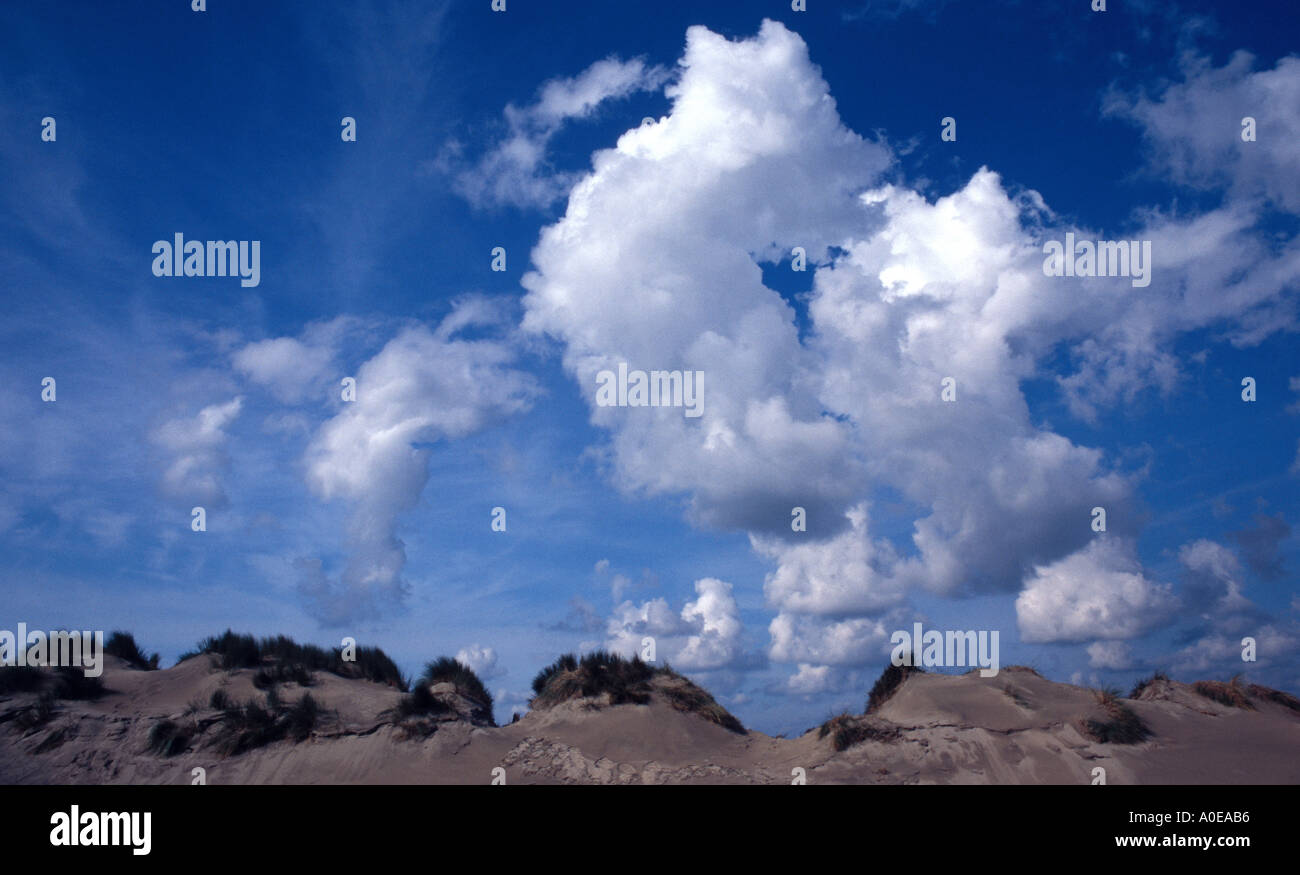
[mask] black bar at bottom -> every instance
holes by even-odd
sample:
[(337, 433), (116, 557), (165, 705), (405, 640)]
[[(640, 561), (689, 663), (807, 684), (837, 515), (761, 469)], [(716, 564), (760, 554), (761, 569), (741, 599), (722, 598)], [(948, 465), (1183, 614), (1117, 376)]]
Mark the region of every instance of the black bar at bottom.
[[(923, 852), (926, 862), (1050, 853), (1055, 860), (1085, 859), (1097, 853), (1190, 856), (1226, 863), (1252, 852), (1295, 852), (1294, 810), (1300, 795), (1290, 786), (1174, 787), (961, 787), (957, 786), (787, 787), (285, 786), (0, 786), (0, 833), (6, 853), (50, 859), (194, 863), (215, 854), (228, 862), (268, 858), (336, 864), (348, 856), (401, 850), (425, 861), (469, 851), (487, 864), (524, 865), (531, 854), (544, 853), (557, 865), (578, 867), (593, 852), (608, 862), (645, 863), (705, 841), (720, 863), (736, 852), (792, 854), (807, 861), (834, 850), (867, 865), (881, 849), (907, 847)], [(148, 853), (142, 855), (145, 818), (102, 817), (106, 813), (148, 813)], [(114, 840), (121, 843), (86, 846), (80, 839)], [(76, 846), (70, 842), (74, 813), (79, 826)]]

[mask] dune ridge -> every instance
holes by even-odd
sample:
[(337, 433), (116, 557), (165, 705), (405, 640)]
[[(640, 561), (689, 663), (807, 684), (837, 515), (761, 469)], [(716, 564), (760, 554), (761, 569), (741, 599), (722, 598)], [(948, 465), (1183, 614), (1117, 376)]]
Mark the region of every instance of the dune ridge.
[[(153, 670), (145, 659), (107, 654), (101, 683), (94, 690), (66, 685), (59, 671), (0, 668), (0, 783), (143, 784), (191, 783), (194, 768), (203, 768), (207, 783), (253, 784), (418, 783), (489, 784), (502, 768), (508, 783), (656, 784), (667, 783), (788, 784), (802, 769), (808, 784), (978, 783), (1091, 784), (1099, 766), (1110, 784), (1300, 783), (1300, 699), (1243, 681), (1184, 684), (1158, 674), (1125, 696), (1050, 681), (1027, 667), (1010, 667), (991, 678), (886, 668), (859, 714), (841, 714), (793, 739), (747, 729), (700, 687), (670, 668), (604, 654), (562, 657), (537, 676), (531, 710), (507, 726), (494, 725), (490, 696), (472, 672), (450, 660), (435, 660), (413, 684), (390, 671), (381, 652), (371, 654), (368, 674), (278, 639), (278, 645), (251, 655), (240, 641), (189, 655), (172, 668)], [(306, 654), (321, 664), (311, 669), (296, 659)]]

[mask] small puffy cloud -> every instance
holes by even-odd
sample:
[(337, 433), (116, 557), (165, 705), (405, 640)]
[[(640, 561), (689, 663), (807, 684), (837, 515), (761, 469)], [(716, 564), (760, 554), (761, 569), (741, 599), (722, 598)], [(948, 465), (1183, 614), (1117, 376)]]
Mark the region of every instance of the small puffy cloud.
[[(1300, 629), (1293, 623), (1288, 625), (1268, 624), (1260, 626), (1244, 635), (1230, 635), (1217, 631), (1207, 634), (1176, 654), (1174, 660), (1175, 669), (1188, 672), (1203, 672), (1212, 671), (1236, 674), (1249, 669), (1253, 671), (1274, 667), (1293, 668), (1300, 655)], [(1256, 645), (1256, 663), (1243, 662), (1243, 637), (1254, 637)]]
[(798, 695), (812, 695), (829, 691), (834, 687), (830, 666), (823, 665), (817, 666), (803, 663), (797, 665), (797, 672), (786, 680), (786, 692)]
[(1059, 561), (1038, 568), (1015, 602), (1021, 638), (1028, 643), (1077, 642), (1092, 639), (1112, 640), (1133, 638), (1168, 620), (1179, 604), (1169, 584), (1158, 584), (1144, 576), (1131, 542), (1101, 535), (1083, 549)]
[(642, 635), (661, 636), (680, 635), (686, 630), (677, 612), (672, 609), (664, 598), (660, 597), (643, 602), (639, 605), (626, 601), (617, 606), (607, 623), (610, 649), (622, 652), (640, 651), (640, 640)]
[(498, 665), (498, 656), (493, 648), (475, 644), (458, 650), (455, 659), (475, 672), (481, 679), (486, 680), (506, 675), (506, 670)]
[(696, 599), (686, 603), (681, 612), (681, 619), (691, 627), (693, 632), (672, 659), (686, 669), (706, 670), (730, 666), (740, 654), (742, 625), (738, 616), (738, 606), (732, 594), (732, 584), (713, 578), (705, 578), (695, 582)]
[(687, 602), (679, 613), (672, 610), (664, 598), (656, 598), (637, 605), (629, 601), (620, 604), (607, 624), (605, 646), (612, 651), (630, 655), (641, 653), (643, 637), (655, 638), (656, 657), (684, 670), (705, 671), (744, 666), (749, 661), (741, 639), (743, 628), (730, 584), (714, 578), (704, 578), (695, 582), (696, 599)]
[(811, 616), (779, 614), (768, 624), (771, 641), (769, 655), (773, 661), (822, 665), (858, 666), (877, 662), (889, 653), (888, 638), (890, 631), (881, 620), (859, 617), (838, 620)]
[(576, 77), (551, 80), (542, 87), (536, 102), (526, 107), (506, 106), (504, 114), (509, 133), (474, 166), (456, 173), (454, 184), (458, 192), (476, 206), (512, 205), (522, 207), (546, 207), (564, 195), (577, 179), (577, 174), (553, 172), (548, 167), (547, 148), (550, 141), (569, 120), (589, 117), (607, 100), (623, 98), (637, 92), (658, 89), (669, 76), (663, 68), (648, 66), (640, 60), (624, 61), (611, 58), (597, 62)]
[(1181, 546), (1178, 556), (1186, 571), (1187, 580), (1185, 601), (1190, 609), (1198, 612), (1207, 619), (1222, 618), (1236, 614), (1253, 612), (1254, 604), (1242, 594), (1241, 576), (1242, 568), (1235, 554), (1222, 545), (1207, 539), (1200, 539)]
[(1094, 642), (1087, 647), (1091, 668), (1119, 670), (1131, 668), (1132, 658), (1129, 645), (1122, 641), (1113, 640)]
[(1242, 646), (1239, 639), (1233, 639), (1221, 634), (1212, 634), (1201, 638), (1176, 654), (1174, 664), (1177, 669), (1188, 671), (1202, 671), (1227, 665), (1235, 667), (1241, 665)]
[(236, 369), (254, 381), (268, 388), (280, 400), (291, 402), (301, 399), (307, 388), (319, 382), (327, 371), (332, 360), (332, 351), (308, 345), (294, 338), (282, 337), (250, 343), (235, 354), (234, 363)]
[(179, 501), (209, 508), (225, 506), (228, 498), (218, 478), (220, 473), (230, 463), (225, 450), (228, 439), (227, 429), (239, 415), (243, 405), (242, 396), (229, 401), (204, 407), (197, 415), (169, 420), (153, 432), (152, 439), (170, 455), (162, 480), (164, 492)]
[(236, 349), (232, 356), (232, 363), (236, 371), (267, 390), (281, 402), (295, 404), (315, 393), (322, 401), (327, 397), (326, 389), (339, 385), (342, 376), (334, 365), (340, 346), (347, 340), (365, 336), (366, 326), (354, 317), (342, 316), (330, 321), (313, 323), (305, 328), (300, 337), (280, 337), (251, 342)]
[(802, 543), (755, 536), (750, 538), (757, 552), (777, 561), (777, 569), (766, 577), (765, 591), (768, 601), (782, 610), (801, 614), (840, 615), (848, 613), (876, 613), (899, 604), (904, 596), (897, 581), (889, 576), (897, 559), (892, 547), (887, 541), (872, 541), (868, 531), (868, 514), (864, 503), (849, 510), (850, 528), (827, 541)]
[[(1215, 68), (1207, 57), (1189, 55), (1184, 62), (1184, 81), (1172, 84), (1155, 97), (1145, 95), (1134, 97), (1112, 92), (1105, 107), (1108, 114), (1132, 119), (1142, 126), (1157, 168), (1180, 183), (1207, 188), (1226, 188), (1239, 197), (1267, 197), (1277, 208), (1300, 214), (1300, 154), (1293, 145), (1300, 140), (1300, 57), (1282, 57), (1273, 69), (1253, 70), (1255, 58), (1248, 52), (1239, 51), (1223, 67)], [(1255, 119), (1255, 142), (1245, 142), (1241, 136), (1244, 117)]]
[(331, 351), (312, 347), (294, 338), (282, 337), (251, 343), (240, 350), (234, 357), (235, 368), (256, 382), (268, 388), (281, 400), (291, 402), (299, 400), (308, 386), (317, 383), (327, 370), (332, 359)]

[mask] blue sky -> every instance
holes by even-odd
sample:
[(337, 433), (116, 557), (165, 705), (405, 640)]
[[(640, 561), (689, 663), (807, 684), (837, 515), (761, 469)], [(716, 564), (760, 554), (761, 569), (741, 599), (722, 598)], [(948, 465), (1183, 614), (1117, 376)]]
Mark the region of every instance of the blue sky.
[[(210, 1), (204, 13), (176, 3), (11, 3), (0, 14), (0, 250), (5, 268), (0, 336), (0, 624), (130, 630), (169, 659), (224, 627), (335, 644), (345, 634), (384, 647), (410, 672), (435, 655), (462, 653), (498, 695), (498, 719), (523, 706), (532, 675), (561, 652), (605, 645), (630, 652), (645, 634), (750, 726), (795, 733), (841, 709), (859, 710), (899, 628), (999, 630), (1002, 664), (1030, 663), (1057, 680), (1124, 686), (1158, 668), (1184, 680), (1235, 675), (1300, 691), (1296, 518), (1300, 360), (1295, 351), (1300, 250), (1300, 66), (1289, 4), (1123, 3), (912, 2), (647, 4), (484, 2), (325, 4)], [(705, 414), (595, 406), (596, 371), (626, 360), (632, 368), (702, 370)], [(1152, 282), (1044, 277), (1042, 243), (1065, 236), (1152, 241)], [(178, 233), (190, 240), (260, 240), (261, 283), (244, 288), (236, 277), (154, 277), (151, 246)], [(808, 509), (808, 531), (790, 531), (793, 505)], [(1241, 662), (1241, 637), (1257, 638), (1258, 661)], [(956, 379), (957, 402), (939, 401), (940, 378)], [(1091, 507), (1107, 507), (1107, 532), (1091, 530)], [(207, 532), (190, 531), (193, 506), (207, 510)], [(808, 271), (791, 270), (792, 247), (807, 249)], [(358, 379), (356, 402), (339, 397), (345, 376)], [(342, 117), (356, 119), (356, 142), (340, 139)], [(40, 400), (45, 376), (57, 379), (57, 401)], [(496, 506), (507, 509), (506, 532), (489, 528)], [(942, 118), (956, 119), (956, 141), (940, 139)], [(1256, 379), (1257, 401), (1241, 400), (1244, 376)], [(1256, 118), (1256, 140), (1241, 140), (1244, 116)]]

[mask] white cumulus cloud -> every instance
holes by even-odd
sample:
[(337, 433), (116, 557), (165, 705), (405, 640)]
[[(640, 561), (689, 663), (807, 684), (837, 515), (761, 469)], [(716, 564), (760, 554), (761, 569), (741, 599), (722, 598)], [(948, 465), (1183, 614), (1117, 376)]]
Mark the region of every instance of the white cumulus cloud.
[(674, 612), (663, 597), (649, 600), (637, 605), (627, 600), (619, 605), (607, 625), (605, 646), (612, 651), (629, 656), (641, 654), (643, 639), (648, 636), (655, 639), (656, 658), (684, 670), (705, 671), (733, 667), (746, 659), (741, 638), (743, 629), (731, 584), (714, 578), (703, 578), (695, 582), (696, 599), (687, 602), (679, 612)]
[(1087, 547), (1053, 563), (1038, 568), (1016, 600), (1016, 610), (1022, 639), (1028, 642), (1068, 642), (1098, 639), (1112, 640), (1133, 638), (1168, 620), (1179, 605), (1170, 585), (1155, 583), (1143, 574), (1131, 542), (1108, 536), (1098, 536)]
[(466, 310), (484, 314), (469, 303), (452, 312), (435, 331), (419, 325), (404, 329), (358, 371), (355, 401), (341, 403), (338, 413), (319, 428), (306, 450), (308, 486), (322, 499), (344, 499), (353, 505), (348, 531), (349, 560), (337, 581), (328, 577), (318, 563), (307, 562), (301, 588), (319, 619), (332, 623), (378, 614), (383, 606), (400, 599), (406, 590), (401, 575), (406, 559), (404, 546), (394, 533), (398, 517), (416, 504), (428, 480), (428, 442), (464, 438), (505, 417), (528, 408), (539, 391), (534, 378), (514, 367), (515, 350), (502, 339), (459, 339), (458, 332), (479, 322), (465, 316)]
[(498, 665), (498, 656), (494, 648), (473, 644), (458, 651), (454, 659), (473, 670), (481, 679), (486, 680), (502, 676), (507, 672)]
[[(1175, 604), (1167, 586), (1148, 580), (1130, 547), (1092, 540), (1090, 509), (1101, 505), (1125, 545), (1138, 535), (1133, 495), (1140, 477), (1102, 449), (1077, 442), (1032, 413), (1023, 385), (1052, 378), (1070, 414), (1086, 422), (1147, 392), (1172, 393), (1183, 376), (1175, 342), (1181, 333), (1213, 326), (1238, 345), (1251, 345), (1294, 324), (1294, 277), (1300, 274), (1300, 246), (1260, 235), (1261, 200), (1231, 198), (1206, 213), (1143, 211), (1122, 229), (1090, 229), (1064, 224), (1036, 192), (1017, 190), (983, 167), (956, 191), (931, 199), (897, 181), (892, 151), (847, 129), (802, 39), (770, 20), (750, 39), (729, 40), (700, 26), (689, 29), (667, 116), (624, 133), (571, 188), (564, 217), (542, 231), (525, 278), (525, 330), (560, 341), (564, 363), (606, 440), (599, 454), (614, 485), (631, 494), (683, 496), (692, 523), (748, 532), (755, 550), (774, 564), (765, 592), (779, 613), (770, 625), (772, 659), (814, 666), (861, 664), (877, 658), (881, 619), (919, 588), (941, 596), (1017, 591), (1021, 628), (1032, 641), (1125, 639), (1166, 618)], [(691, 419), (672, 407), (633, 410), (596, 405), (597, 373), (622, 363), (632, 369), (697, 370), (704, 374), (703, 416)], [(1043, 245), (1072, 231), (1081, 239), (1151, 240), (1151, 285), (1135, 289), (1129, 277), (1045, 277)], [(762, 280), (764, 263), (784, 270), (795, 247), (803, 247), (813, 274), (802, 334), (795, 307)], [(866, 507), (880, 513), (882, 493), (910, 519), (910, 544), (894, 543), (868, 531)], [(808, 512), (808, 532), (790, 532), (790, 511), (798, 505)], [(953, 379), (957, 401), (942, 401), (941, 385)], [(1095, 570), (1102, 583), (1092, 592), (1083, 578)]]

